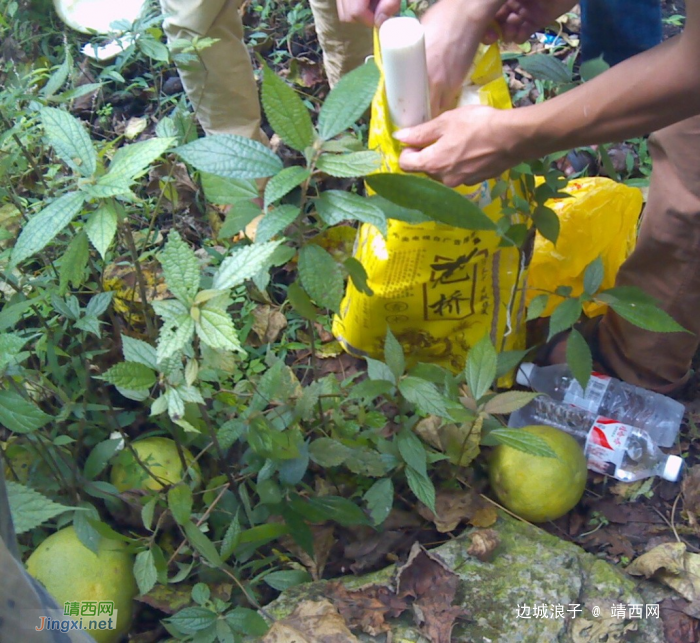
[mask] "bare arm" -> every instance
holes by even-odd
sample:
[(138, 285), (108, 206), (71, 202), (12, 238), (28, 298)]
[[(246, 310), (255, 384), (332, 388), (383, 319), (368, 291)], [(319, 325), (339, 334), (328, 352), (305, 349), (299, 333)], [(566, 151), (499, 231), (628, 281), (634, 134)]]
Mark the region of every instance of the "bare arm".
[(649, 132), (700, 113), (700, 0), (688, 0), (686, 28), (682, 34), (651, 50), (619, 65), (579, 87), (544, 103), (514, 110), (500, 111), (485, 107), (464, 107), (446, 113), (426, 124), (397, 133), (398, 139), (419, 150), (407, 149), (401, 155), (401, 165), (404, 170), (426, 172), (453, 186), (462, 183), (474, 183), (495, 176), (521, 161), (568, 148), (627, 138)]

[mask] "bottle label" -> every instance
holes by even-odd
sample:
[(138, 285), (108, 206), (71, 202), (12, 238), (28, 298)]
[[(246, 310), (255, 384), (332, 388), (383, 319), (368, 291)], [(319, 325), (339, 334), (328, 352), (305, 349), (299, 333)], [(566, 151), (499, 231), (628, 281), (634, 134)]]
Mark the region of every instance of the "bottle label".
[(567, 389), (563, 401), (593, 413), (597, 413), (611, 380), (609, 376), (593, 372), (587, 386), (585, 392), (577, 381), (573, 380)]
[(630, 426), (609, 418), (598, 417), (589, 432), (584, 452), (588, 461), (588, 468), (594, 471), (612, 476), (614, 476), (616, 470), (621, 464), (625, 454), (627, 442), (632, 429)]

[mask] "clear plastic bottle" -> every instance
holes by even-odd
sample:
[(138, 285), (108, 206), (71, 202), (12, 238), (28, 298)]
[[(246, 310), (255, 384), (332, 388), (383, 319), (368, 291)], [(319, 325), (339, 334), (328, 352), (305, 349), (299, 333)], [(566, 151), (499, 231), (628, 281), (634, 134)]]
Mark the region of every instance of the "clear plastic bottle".
[(598, 415), (615, 418), (621, 422), (645, 430), (660, 447), (672, 447), (675, 442), (685, 410), (682, 404), (663, 395), (637, 387), (605, 375), (593, 373), (584, 392), (566, 364), (562, 364), (540, 367), (530, 363), (523, 363), (517, 373), (517, 383), (547, 394), (554, 399), (580, 407)]
[(509, 426), (514, 428), (542, 424), (553, 426), (570, 434), (581, 443), (588, 461), (588, 469), (612, 476), (624, 482), (630, 482), (654, 476), (660, 476), (667, 480), (678, 481), (683, 464), (682, 457), (664, 454), (647, 432), (615, 420), (599, 416), (584, 409), (557, 401), (542, 394), (510, 416)]

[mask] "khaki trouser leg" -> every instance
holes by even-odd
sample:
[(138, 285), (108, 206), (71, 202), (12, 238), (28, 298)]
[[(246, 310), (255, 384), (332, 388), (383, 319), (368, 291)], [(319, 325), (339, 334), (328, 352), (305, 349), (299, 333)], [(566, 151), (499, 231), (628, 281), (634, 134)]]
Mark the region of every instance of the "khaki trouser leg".
[(164, 30), (170, 42), (179, 39), (191, 39), (195, 36), (216, 38), (220, 41), (200, 52), (200, 59), (179, 67), (179, 73), (185, 89), (199, 121), (207, 134), (222, 133), (236, 134), (266, 142), (266, 138), (260, 129), (260, 107), (257, 89), (249, 54), (243, 40), (243, 27), (238, 11), (240, 0), (160, 0), (164, 16)]
[(662, 308), (691, 333), (656, 333), (645, 331), (623, 320), (613, 312), (608, 312), (600, 325), (599, 340), (601, 352), (609, 364), (621, 378), (631, 383), (661, 392), (668, 392), (683, 382), (699, 344), (700, 330), (700, 115), (656, 132), (650, 139), (653, 169), (648, 201), (644, 214), (636, 249), (622, 267), (617, 278), (617, 286), (637, 286), (660, 301)]
[(373, 37), (372, 30), (364, 25), (343, 23), (339, 21), (336, 5), (336, 0), (310, 0), (310, 5), (314, 16), (315, 26), (319, 41), (322, 48), (325, 68), (331, 88), (337, 83), (340, 77), (364, 63), (366, 57), (372, 54), (373, 44)]

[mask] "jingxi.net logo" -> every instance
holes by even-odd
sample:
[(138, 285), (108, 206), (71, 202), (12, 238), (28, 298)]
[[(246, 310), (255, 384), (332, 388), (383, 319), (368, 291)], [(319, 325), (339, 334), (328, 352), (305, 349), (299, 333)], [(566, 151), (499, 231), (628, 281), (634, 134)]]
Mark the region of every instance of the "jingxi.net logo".
[(51, 610), (38, 616), (39, 622), (35, 627), (35, 631), (56, 630), (66, 633), (70, 631), (113, 630), (117, 627), (118, 610), (114, 609), (114, 603), (110, 601), (69, 601), (64, 604), (63, 610)]

